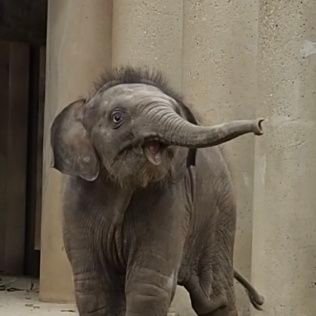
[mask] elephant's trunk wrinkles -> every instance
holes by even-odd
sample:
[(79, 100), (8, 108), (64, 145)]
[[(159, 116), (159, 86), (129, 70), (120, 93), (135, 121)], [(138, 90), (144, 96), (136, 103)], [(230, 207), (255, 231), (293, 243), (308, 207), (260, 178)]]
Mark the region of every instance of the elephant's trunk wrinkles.
[[(174, 145), (197, 148), (202, 147), (208, 147), (215, 146), (233, 139), (247, 133), (253, 133), (256, 135), (263, 135), (262, 125), (263, 119), (262, 118), (255, 120), (238, 120), (208, 127), (203, 126), (199, 126), (192, 124), (181, 117), (176, 113), (170, 109), (166, 109), (166, 111), (161, 117), (161, 112), (155, 116), (153, 112), (151, 119), (155, 130), (152, 136), (165, 144)], [(150, 138), (151, 134), (147, 136)]]

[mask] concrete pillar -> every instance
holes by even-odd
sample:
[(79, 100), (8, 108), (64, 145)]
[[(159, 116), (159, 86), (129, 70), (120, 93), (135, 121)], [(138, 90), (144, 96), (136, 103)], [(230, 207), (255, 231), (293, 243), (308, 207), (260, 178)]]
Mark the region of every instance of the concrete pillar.
[[(144, 66), (160, 70), (165, 76), (173, 89), (177, 92), (181, 92), (182, 74), (182, 44), (183, 12), (183, 0), (177, 0), (170, 1), (166, 0), (136, 1), (122, 0), (115, 0), (113, 4), (113, 66), (131, 65), (134, 66)], [(178, 288), (173, 305), (172, 310), (176, 310), (179, 315), (184, 316), (195, 315), (189, 312), (191, 308), (188, 295), (183, 289)]]
[(41, 247), (41, 265), (40, 296), (42, 300), (53, 301), (67, 301), (73, 299), (72, 292), (71, 270), (66, 258), (62, 240), (61, 227), (62, 176), (56, 171), (50, 168), (51, 157), (49, 137), (49, 129), (55, 115), (65, 106), (88, 92), (93, 82), (103, 72), (105, 68), (111, 66), (111, 20), (112, 10), (110, 0), (96, 0), (92, 1), (78, 0), (50, 0), (48, 4), (47, 58), (45, 116), (44, 139), (43, 194), (42, 232)]
[(258, 53), (259, 103), (257, 109), (258, 115), (266, 116), (268, 120), (265, 125), (265, 136), (256, 140), (255, 160), (256, 164), (254, 201), (253, 236), (253, 261), (252, 271), (253, 281), (262, 291), (266, 299), (265, 312), (253, 312), (253, 315), (261, 315), (312, 316), (316, 315), (315, 297), (316, 293), (316, 201), (315, 197), (316, 179), (316, 33), (316, 2), (312, 0), (294, 1), (267, 0), (260, 2), (259, 21), (259, 46)]
[[(257, 1), (250, 0), (240, 1), (198, 1), (184, 0), (183, 85), (183, 93), (186, 101), (193, 104), (193, 108), (202, 114), (202, 122), (212, 124), (234, 119), (246, 119), (255, 117), (256, 89), (256, 72), (257, 18)], [(235, 265), (245, 276), (250, 277), (252, 228), (253, 165), (254, 138), (251, 134), (228, 143), (223, 146), (232, 172), (238, 205), (237, 232), (235, 258)], [(236, 285), (239, 313), (244, 316), (249, 314), (249, 301), (241, 288)]]
[(182, 47), (182, 8), (182, 0), (175, 0), (171, 1), (165, 0), (158, 0), (145, 1), (137, 0), (133, 1), (125, 0), (115, 0), (113, 4), (113, 66), (129, 65), (136, 66), (147, 66), (156, 68), (162, 71), (166, 76), (173, 88), (179, 92), (181, 89)]

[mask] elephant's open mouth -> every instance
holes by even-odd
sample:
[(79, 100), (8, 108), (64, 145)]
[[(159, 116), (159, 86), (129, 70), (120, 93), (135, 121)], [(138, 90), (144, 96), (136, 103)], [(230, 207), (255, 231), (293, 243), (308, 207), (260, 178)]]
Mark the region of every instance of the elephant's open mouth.
[(161, 164), (162, 160), (163, 151), (167, 146), (157, 140), (149, 140), (151, 141), (146, 141), (144, 145), (143, 146), (143, 150), (145, 155), (149, 162), (153, 163), (152, 164), (157, 166)]

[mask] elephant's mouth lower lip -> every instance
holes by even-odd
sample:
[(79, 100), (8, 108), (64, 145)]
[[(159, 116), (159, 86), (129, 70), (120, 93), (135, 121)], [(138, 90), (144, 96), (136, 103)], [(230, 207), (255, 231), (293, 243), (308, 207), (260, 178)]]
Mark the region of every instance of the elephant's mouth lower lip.
[(145, 135), (147, 136), (141, 139), (143, 140), (137, 140), (133, 142), (128, 142), (121, 144), (121, 147), (114, 161), (115, 162), (118, 158), (121, 155), (125, 152), (130, 150), (134, 148), (141, 148), (145, 157), (146, 157), (149, 162), (156, 166), (160, 165), (161, 164), (163, 155), (165, 151), (168, 147), (169, 145), (163, 142), (160, 137), (155, 134), (156, 135)]
[(162, 157), (163, 151), (166, 147), (167, 146), (157, 140), (149, 140), (144, 143), (143, 148), (144, 153), (149, 162), (156, 166), (160, 165), (162, 161)]

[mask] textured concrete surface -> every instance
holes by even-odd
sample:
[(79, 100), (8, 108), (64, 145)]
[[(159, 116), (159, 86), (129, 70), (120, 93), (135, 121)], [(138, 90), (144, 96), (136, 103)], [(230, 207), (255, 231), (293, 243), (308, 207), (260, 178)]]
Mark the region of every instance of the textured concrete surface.
[(265, 116), (268, 120), (265, 125), (265, 136), (257, 140), (255, 160), (254, 227), (252, 276), (254, 281), (262, 291), (266, 298), (265, 312), (254, 312), (253, 315), (261, 315), (312, 316), (316, 315), (316, 202), (315, 196), (316, 180), (316, 28), (316, 4), (315, 0), (293, 1), (265, 0), (260, 4), (259, 29), (258, 68), (259, 88), (257, 114)]
[(154, 67), (161, 70), (166, 76), (174, 89), (180, 92), (181, 88), (182, 52), (183, 1), (179, 0), (167, 1), (169, 0), (148, 1), (136, 0), (132, 1), (128, 0), (115, 0), (113, 3), (113, 66), (125, 65)]
[[(246, 119), (255, 117), (256, 92), (256, 62), (257, 22), (257, 2), (252, 0), (240, 1), (198, 1), (184, 0), (183, 60), (183, 93), (185, 98), (201, 115), (204, 123), (212, 124), (235, 119)], [(253, 162), (254, 144), (254, 138), (251, 134), (228, 143), (223, 146), (232, 172), (238, 207), (236, 248), (235, 249), (235, 266), (246, 276), (250, 278), (252, 231)], [(241, 315), (249, 315), (249, 301), (240, 287), (236, 287), (238, 299), (238, 305)]]
[(54, 0), (48, 2), (48, 23), (46, 93), (44, 139), (43, 196), (41, 270), (40, 296), (42, 300), (57, 301), (68, 301), (73, 298), (72, 293), (71, 269), (66, 258), (62, 241), (61, 226), (62, 176), (50, 167), (51, 163), (51, 154), (49, 138), (49, 128), (54, 117), (64, 106), (88, 93), (91, 85), (106, 67), (111, 67), (111, 1), (97, 0), (92, 1), (76, 0), (65, 1), (61, 0)]

